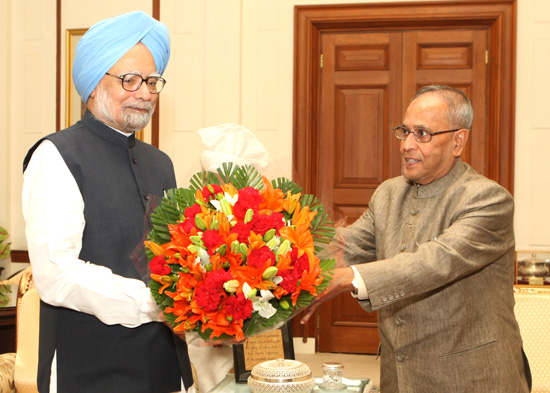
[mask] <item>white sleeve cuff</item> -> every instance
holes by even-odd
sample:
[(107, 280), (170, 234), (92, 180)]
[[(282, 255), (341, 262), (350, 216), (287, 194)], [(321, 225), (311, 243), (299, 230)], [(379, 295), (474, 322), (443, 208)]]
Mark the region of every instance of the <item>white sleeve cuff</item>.
[(139, 288), (136, 293), (136, 299), (139, 306), (139, 316), (141, 320), (139, 324), (122, 323), (122, 326), (133, 328), (145, 323), (161, 321), (161, 312), (148, 287), (143, 288)]
[(355, 280), (356, 280), (358, 292), (356, 296), (352, 292), (352, 296), (360, 300), (367, 300), (368, 298), (368, 292), (364, 282), (361, 276), (355, 266), (351, 266), (352, 270), (353, 268), (354, 276)]

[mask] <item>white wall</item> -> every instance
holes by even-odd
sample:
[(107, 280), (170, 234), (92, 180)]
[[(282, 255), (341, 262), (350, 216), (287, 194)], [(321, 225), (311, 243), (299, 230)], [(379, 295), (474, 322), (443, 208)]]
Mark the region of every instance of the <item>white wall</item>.
[[(1, 94), (5, 105), (1, 105), (0, 114), (2, 125), (0, 141), (2, 141), (0, 164), (3, 174), (0, 195), (0, 225), (9, 230), (13, 248), (18, 249), (25, 248), (24, 229), (20, 199), (22, 163), (26, 150), (40, 137), (45, 130), (55, 130), (55, 55), (56, 51), (55, 22), (55, 0), (23, 1), (2, 0), (0, 4), (1, 34), (2, 67), (4, 67), (3, 80), (8, 82)], [(10, 274), (12, 270), (11, 265), (0, 262), (6, 269), (4, 275)]]
[[(199, 159), (202, 146), (197, 129), (229, 122), (237, 122), (254, 131), (262, 143), (267, 147), (277, 175), (292, 176), (292, 136), (293, 58), (294, 6), (298, 4), (371, 3), (375, 1), (223, 0), (161, 0), (161, 20), (169, 26), (172, 42), (171, 60), (164, 75), (168, 82), (160, 101), (160, 147), (170, 155), (174, 162), (179, 185), (185, 186), (190, 175), (200, 168)], [(26, 249), (20, 200), (22, 158), (33, 142), (55, 130), (55, 0), (0, 0), (0, 73), (9, 86), (0, 91), (0, 225), (9, 229), (14, 249)], [(549, 109), (550, 76), (546, 71), (550, 58), (550, 3), (546, 0), (519, 0), (518, 4), (515, 181), (517, 249), (550, 250), (550, 181), (545, 169), (550, 166)], [(151, 14), (152, 0), (63, 0), (62, 19), (63, 29), (89, 27), (98, 20), (138, 8)], [(65, 97), (64, 79), (62, 78), (62, 103)], [(63, 61), (62, 75), (66, 69)]]
[(515, 224), (516, 234), (516, 248), (523, 250), (550, 250), (550, 244), (550, 154), (550, 74), (547, 69), (550, 62), (550, 0), (518, 0), (518, 9), (516, 108), (515, 185), (514, 193), (516, 204)]

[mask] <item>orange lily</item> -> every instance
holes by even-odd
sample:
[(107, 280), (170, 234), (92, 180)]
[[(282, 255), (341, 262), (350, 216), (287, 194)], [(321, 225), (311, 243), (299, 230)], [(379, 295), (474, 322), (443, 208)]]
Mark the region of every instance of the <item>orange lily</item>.
[(223, 189), (223, 190), (233, 197), (238, 194), (238, 192), (235, 187), (231, 184), (225, 184), (220, 187)]
[(291, 254), (292, 253), (288, 252), (284, 255), (279, 255), (278, 260), (275, 266), (278, 270), (279, 271), (281, 271), (289, 269), (291, 264)]
[(259, 249), (265, 245), (265, 241), (263, 241), (263, 237), (262, 236), (251, 231), (250, 235), (249, 236), (249, 242), (250, 244), (248, 248), (250, 252), (251, 251), (255, 249)]
[(297, 287), (295, 291), (291, 296), (292, 301), (294, 306), (295, 305), (301, 291), (308, 291), (312, 296), (317, 296), (316, 287), (322, 282), (324, 278), (321, 274), (321, 269), (319, 264), (315, 264), (314, 268), (309, 271), (305, 270), (302, 275), (298, 283)]
[(254, 288), (267, 290), (271, 282), (264, 281), (262, 276), (264, 272), (267, 267), (271, 266), (271, 262), (268, 260), (262, 268), (257, 268), (250, 266), (239, 266), (235, 268), (232, 272), (237, 278), (240, 281), (239, 290), (242, 291), (242, 286), (245, 282), (249, 284), (252, 289)]
[(218, 222), (218, 230), (219, 232), (222, 236), (229, 233), (231, 228), (230, 223), (226, 215), (216, 211), (215, 218)]
[(308, 252), (308, 254), (313, 254), (314, 248), (313, 236), (309, 230), (309, 225), (304, 224), (298, 225), (295, 229), (291, 227), (284, 227), (280, 229), (280, 233), (283, 238), (287, 239), (298, 248), (298, 255), (301, 256), (304, 252)]
[(288, 190), (284, 206), (284, 210), (290, 214), (293, 214), (296, 208), (299, 204), (299, 200), (301, 196), (301, 193), (293, 194), (289, 191)]
[(155, 274), (151, 274), (150, 276), (153, 280), (158, 282), (163, 285), (159, 289), (159, 294), (162, 294), (166, 288), (171, 287), (174, 282), (173, 280), (164, 278), (166, 276)]
[(310, 212), (309, 206), (302, 207), (300, 203), (297, 203), (294, 214), (292, 218), (292, 225), (298, 226), (304, 224), (309, 227), (313, 218), (318, 212)]
[(144, 243), (147, 248), (156, 256), (164, 256), (164, 251), (161, 245), (158, 244), (152, 241), (145, 241)]
[(260, 203), (259, 210), (261, 214), (268, 214), (272, 212), (278, 212), (282, 211), (285, 203), (284, 197), (285, 197), (284, 193), (279, 189), (274, 189), (270, 181), (267, 178), (263, 177), (262, 178), (264, 186), (260, 193), (264, 200)]

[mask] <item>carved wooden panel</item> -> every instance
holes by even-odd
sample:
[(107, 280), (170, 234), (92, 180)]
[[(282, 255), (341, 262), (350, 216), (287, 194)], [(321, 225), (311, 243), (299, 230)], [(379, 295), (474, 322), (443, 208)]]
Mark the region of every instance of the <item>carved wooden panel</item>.
[(383, 151), (385, 135), (379, 133), (380, 128), (388, 128), (384, 120), (384, 115), (387, 110), (387, 86), (378, 87), (354, 86), (347, 86), (343, 87), (337, 86), (336, 91), (334, 143), (336, 166), (333, 188), (350, 187), (365, 187), (369, 185), (378, 185), (384, 178), (383, 162), (385, 157)]
[(466, 42), (467, 43), (447, 44), (418, 44), (417, 48), (418, 54), (418, 64), (417, 69), (432, 69), (449, 68), (456, 69), (463, 68), (467, 69), (471, 68), (473, 63), (472, 54), (472, 43)]
[(488, 49), (488, 39), (486, 30), (475, 29), (465, 30), (440, 31), (436, 34), (432, 31), (425, 31), (421, 30), (404, 33), (405, 47), (405, 67), (404, 90), (407, 102), (418, 89), (426, 85), (437, 84), (444, 84), (463, 90), (471, 100), (474, 111), (474, 120), (467, 144), (461, 159), (472, 165), (475, 170), (490, 178), (495, 178), (494, 169), (489, 163), (499, 137), (500, 130), (488, 128), (487, 117), (487, 74), (486, 53)]
[(387, 45), (362, 45), (360, 46), (341, 46), (337, 48), (336, 55), (336, 71), (342, 71), (375, 70), (388, 69), (389, 55), (389, 49)]

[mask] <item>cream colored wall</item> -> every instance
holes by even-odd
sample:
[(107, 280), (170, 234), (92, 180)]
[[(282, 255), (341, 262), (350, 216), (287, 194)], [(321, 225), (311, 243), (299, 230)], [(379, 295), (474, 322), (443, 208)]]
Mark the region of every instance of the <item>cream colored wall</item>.
[[(20, 202), (22, 162), (27, 149), (47, 130), (55, 130), (55, 55), (56, 51), (55, 22), (55, 0), (22, 1), (2, 0), (0, 4), (0, 12), (2, 20), (1, 37), (2, 77), (6, 84), (1, 94), (4, 105), (0, 105), (0, 115), (2, 126), (0, 167), (3, 173), (0, 196), (0, 225), (8, 229), (13, 248), (20, 249), (25, 248), (24, 229)], [(4, 277), (12, 272), (12, 265), (0, 261), (0, 266), (5, 267)]]
[[(237, 122), (254, 131), (260, 140), (267, 148), (274, 163), (274, 174), (292, 176), (293, 21), (295, 4), (363, 3), (372, 1), (224, 0), (161, 0), (161, 20), (169, 26), (172, 42), (171, 60), (164, 75), (168, 82), (160, 100), (160, 147), (173, 158), (179, 185), (185, 186), (190, 175), (200, 168), (199, 159), (202, 146), (197, 129), (229, 122)], [(33, 142), (55, 129), (55, 0), (0, 0), (0, 71), (8, 85), (0, 93), (0, 166), (0, 225), (9, 228), (14, 249), (26, 249), (20, 199), (22, 158)], [(550, 77), (546, 71), (550, 58), (550, 3), (545, 0), (519, 0), (518, 4), (515, 181), (517, 249), (550, 250), (550, 232), (547, 228), (550, 221), (550, 183), (546, 169), (549, 165), (550, 138), (546, 137), (550, 129), (549, 106)], [(138, 8), (151, 13), (151, 0), (128, 1), (64, 0), (62, 13), (63, 29), (89, 27), (98, 20)], [(64, 81), (62, 81), (62, 102), (64, 102)]]
[(515, 187), (514, 192), (516, 204), (515, 224), (516, 234), (516, 248), (526, 250), (550, 250), (550, 95), (550, 75), (548, 68), (550, 61), (550, 2), (546, 0), (518, 0), (518, 15), (516, 97)]

